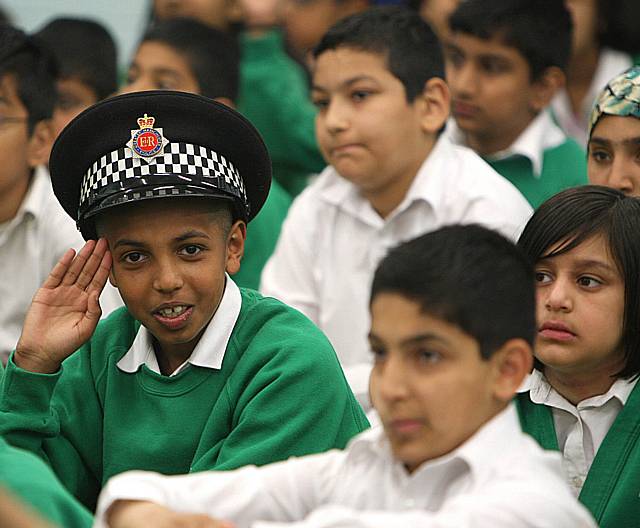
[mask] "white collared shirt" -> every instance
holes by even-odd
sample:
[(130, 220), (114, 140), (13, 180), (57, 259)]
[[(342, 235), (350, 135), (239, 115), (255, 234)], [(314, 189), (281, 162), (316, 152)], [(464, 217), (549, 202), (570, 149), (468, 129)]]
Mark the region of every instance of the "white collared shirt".
[(515, 409), (512, 405), (489, 421), (465, 443), (447, 455), (423, 464), (410, 475), (393, 454), (381, 428), (372, 429), (355, 437), (343, 452), (336, 450), (260, 467), (250, 466), (233, 471), (208, 472), (170, 477), (139, 471), (128, 472), (111, 479), (102, 491), (98, 506), (95, 528), (105, 528), (104, 512), (117, 499), (149, 500), (182, 512), (205, 513), (215, 518), (233, 521), (240, 528), (335, 528), (339, 527), (432, 528), (467, 528), (480, 526), (496, 528), (539, 527), (568, 528), (595, 527), (590, 515), (572, 495), (562, 479), (559, 454), (544, 451), (529, 437), (521, 432)]
[[(508, 148), (484, 157), (490, 161), (497, 161), (509, 158), (517, 155), (522, 156), (530, 160), (534, 177), (540, 178), (542, 172), (544, 155), (545, 151), (556, 147), (565, 142), (567, 138), (560, 128), (554, 123), (548, 112), (544, 111), (538, 114), (512, 144)], [(450, 118), (447, 125), (447, 132), (455, 143), (461, 145), (466, 145), (464, 134), (457, 125), (454, 119)]]
[[(55, 197), (47, 170), (41, 166), (35, 170), (27, 193), (15, 217), (3, 225), (0, 236), (0, 360), (5, 364), (10, 353), (15, 347), (21, 333), (24, 318), (33, 296), (45, 280), (57, 262), (69, 248), (79, 249), (84, 245), (84, 241), (74, 222), (62, 208)], [(100, 299), (104, 317), (123, 304), (116, 289), (108, 284)]]
[(574, 114), (567, 91), (563, 87), (554, 97), (550, 107), (560, 127), (582, 147), (586, 148), (588, 137), (588, 124), (591, 111), (596, 98), (600, 92), (608, 83), (614, 77), (633, 65), (632, 59), (627, 53), (607, 48), (603, 48), (600, 53), (598, 64), (588, 91), (584, 98), (578, 115)]
[[(222, 364), (228, 343), (240, 313), (242, 301), (239, 289), (229, 275), (225, 274), (226, 280), (222, 298), (217, 309), (189, 358), (174, 371), (169, 376), (176, 376), (189, 365), (204, 367), (214, 369), (220, 369)], [(145, 365), (156, 374), (161, 374), (159, 366), (153, 345), (153, 336), (144, 326), (140, 326), (137, 334), (129, 350), (117, 363), (117, 367), (124, 372), (133, 373), (137, 371), (141, 365)]]
[(566, 478), (576, 497), (581, 491), (594, 458), (607, 433), (625, 404), (638, 379), (631, 382), (621, 379), (616, 380), (605, 394), (588, 398), (574, 405), (558, 393), (548, 382), (541, 372), (534, 370), (523, 390), (530, 390), (530, 398), (533, 403), (546, 405), (551, 408), (558, 442), (558, 446), (563, 455), (563, 467)]
[(517, 189), (468, 148), (453, 145), (447, 137), (441, 137), (419, 170), (404, 199), (386, 219), (381, 218), (353, 184), (343, 178), (331, 167), (326, 168), (321, 175), (294, 200), (283, 226), (275, 251), (263, 270), (261, 288), (263, 294), (275, 297), (303, 312), (323, 330), (334, 346), (351, 387), (363, 407), (368, 408), (368, 381), (371, 368), (371, 361), (367, 337), (369, 326), (368, 302), (373, 274), (382, 257), (393, 247), (402, 242), (449, 224), (460, 223), (478, 223), (495, 229), (515, 241), (532, 212), (530, 205)]

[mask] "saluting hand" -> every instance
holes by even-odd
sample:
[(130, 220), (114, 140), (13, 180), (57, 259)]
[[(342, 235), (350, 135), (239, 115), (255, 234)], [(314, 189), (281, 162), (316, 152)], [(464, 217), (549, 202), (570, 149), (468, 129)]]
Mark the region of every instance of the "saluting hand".
[(90, 239), (77, 254), (73, 249), (68, 250), (56, 265), (40, 289), (36, 292), (26, 316), (21, 336), (17, 344), (14, 360), (17, 366), (33, 372), (52, 373), (58, 370), (62, 361), (68, 357), (91, 337), (101, 316), (101, 310), (98, 299), (108, 279), (112, 261), (106, 240), (101, 239), (97, 242)]

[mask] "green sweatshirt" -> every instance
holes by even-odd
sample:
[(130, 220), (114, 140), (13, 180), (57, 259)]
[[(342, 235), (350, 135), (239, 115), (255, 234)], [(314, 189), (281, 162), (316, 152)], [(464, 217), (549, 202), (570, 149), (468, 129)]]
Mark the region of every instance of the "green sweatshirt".
[(274, 250), (280, 233), (282, 224), (287, 214), (291, 201), (289, 194), (279, 185), (277, 181), (273, 179), (268, 197), (263, 207), (258, 214), (247, 226), (247, 236), (244, 253), (239, 272), (232, 278), (239, 286), (258, 290), (259, 286), (261, 273), (264, 266)]
[(48, 521), (63, 528), (89, 528), (92, 524), (92, 516), (85, 508), (70, 495), (46, 464), (32, 453), (8, 445), (4, 439), (0, 438), (0, 486), (8, 490)]
[(274, 178), (294, 197), (306, 186), (309, 175), (320, 172), (326, 165), (318, 149), (315, 136), (315, 108), (310, 100), (308, 85), (303, 69), (286, 54), (281, 32), (272, 31), (261, 37), (242, 36), (241, 44), (242, 56), (240, 68), (240, 87), (237, 107), (256, 127), (263, 137), (272, 159)]
[[(627, 402), (609, 430), (596, 454), (580, 494), (579, 499), (590, 511), (601, 528), (638, 528), (640, 520), (640, 384), (636, 384)], [(533, 436), (544, 449), (559, 450), (551, 408), (531, 401), (528, 392), (517, 395), (516, 402), (523, 431)]]
[(539, 177), (534, 177), (532, 163), (527, 157), (517, 155), (497, 161), (491, 160), (486, 160), (494, 169), (513, 184), (525, 197), (534, 209), (547, 199), (562, 190), (587, 183), (587, 168), (585, 151), (572, 139), (568, 139), (558, 146), (544, 151), (542, 169)]
[(153, 470), (169, 475), (213, 469), (231, 469), (250, 464), (259, 465), (345, 446), (348, 440), (369, 425), (347, 384), (335, 353), (325, 336), (304, 315), (274, 299), (241, 288), (242, 306), (219, 370), (190, 366), (173, 377), (158, 375), (143, 365), (136, 373), (124, 373), (115, 365), (130, 347), (140, 326), (123, 307), (99, 324), (91, 340), (64, 362), (59, 372), (49, 375), (26, 372), (10, 361), (0, 388), (0, 431), (10, 443), (44, 456), (67, 488), (86, 505), (93, 509), (99, 490), (109, 477), (129, 469)]

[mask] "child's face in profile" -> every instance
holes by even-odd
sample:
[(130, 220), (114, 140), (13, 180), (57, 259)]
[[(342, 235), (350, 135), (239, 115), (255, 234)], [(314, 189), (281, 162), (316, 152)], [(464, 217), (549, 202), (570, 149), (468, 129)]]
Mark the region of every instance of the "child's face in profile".
[(358, 187), (362, 194), (373, 202), (385, 195), (397, 195), (401, 198), (410, 185), (433, 144), (434, 138), (423, 130), (423, 106), (419, 97), (412, 103), (407, 102), (404, 84), (388, 70), (385, 58), (379, 54), (357, 50), (346, 47), (339, 47), (322, 53), (317, 59), (313, 76), (312, 99), (318, 110), (316, 121), (316, 133), (320, 149), (326, 161), (334, 167), (340, 175)]
[[(623, 368), (623, 355), (621, 345), (624, 311), (624, 282), (610, 253), (606, 241), (600, 234), (588, 239), (571, 250), (553, 257), (539, 260), (534, 267), (537, 287), (537, 311), (538, 333), (534, 355), (545, 365), (545, 374), (550, 380), (555, 372), (576, 375), (585, 374), (590, 377), (609, 376)], [(545, 249), (545, 253), (552, 251), (554, 247)]]
[(244, 246), (244, 223), (236, 222), (227, 235), (228, 220), (223, 218), (223, 213), (214, 213), (209, 201), (189, 198), (164, 198), (138, 202), (115, 208), (100, 219), (100, 233), (107, 239), (113, 259), (111, 278), (132, 315), (146, 327), (156, 339), (161, 353), (170, 356), (188, 357), (214, 314), (223, 295), (225, 283), (225, 272), (234, 273), (238, 271)]
[(497, 412), (498, 404), (494, 389), (497, 377), (494, 359), (483, 360), (476, 340), (456, 326), (423, 312), (419, 304), (399, 294), (382, 292), (375, 296), (371, 306), (372, 317), (370, 339), (375, 364), (370, 379), (370, 394), (373, 405), (378, 412), (395, 457), (406, 465), (408, 471), (413, 471), (424, 462), (445, 455), (463, 443)]
[(515, 48), (504, 44), (496, 38), (485, 40), (460, 32), (451, 33), (444, 46), (447, 81), (452, 95), (452, 113), (458, 126), (467, 137), (469, 145), (483, 155), (493, 154), (511, 145), (541, 109), (536, 102), (538, 85), (530, 80), (530, 68), (524, 56)]
[(635, 196), (640, 196), (640, 119), (632, 116), (618, 116), (604, 115), (597, 121), (588, 144), (588, 175), (590, 183), (602, 185), (618, 189), (628, 195)]

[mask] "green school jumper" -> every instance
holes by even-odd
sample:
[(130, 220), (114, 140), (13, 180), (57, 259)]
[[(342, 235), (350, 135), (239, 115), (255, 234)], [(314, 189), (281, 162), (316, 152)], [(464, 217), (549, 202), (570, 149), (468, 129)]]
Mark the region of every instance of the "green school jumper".
[(308, 83), (303, 68), (286, 54), (282, 32), (273, 30), (258, 38), (242, 34), (241, 44), (240, 85), (237, 107), (259, 130), (268, 148), (272, 160), (274, 177), (293, 198), (306, 187), (309, 175), (321, 172), (326, 165), (318, 148), (315, 135), (315, 119), (316, 111), (310, 99)]
[(535, 210), (541, 203), (558, 192), (567, 188), (587, 184), (587, 167), (585, 151), (573, 140), (569, 138), (556, 147), (544, 151), (542, 167), (542, 171), (539, 178), (534, 176), (531, 161), (524, 156), (516, 155), (500, 160), (485, 160), (499, 173), (513, 184), (525, 197)]
[[(626, 404), (620, 412), (604, 439), (596, 454), (580, 494), (579, 499), (590, 511), (601, 528), (638, 528), (640, 524), (640, 384), (636, 384)], [(551, 408), (544, 405), (532, 403), (527, 392), (516, 395), (516, 404), (523, 430), (535, 438), (545, 450), (559, 450)]]
[(0, 487), (6, 489), (42, 516), (46, 520), (62, 528), (89, 528), (93, 521), (91, 514), (68, 492), (55, 476), (49, 467), (39, 458), (32, 453), (11, 446), (0, 437)]
[(86, 505), (93, 509), (99, 490), (108, 478), (129, 469), (151, 470), (166, 474), (179, 474), (212, 469), (226, 470), (250, 464), (259, 465), (345, 446), (349, 439), (369, 426), (365, 416), (349, 388), (335, 354), (326, 337), (304, 315), (274, 299), (241, 288), (242, 306), (219, 370), (190, 365), (174, 377), (160, 375), (143, 366), (135, 373), (125, 373), (115, 366), (132, 345), (139, 326), (124, 307), (99, 324), (91, 340), (64, 362), (59, 372), (51, 375), (31, 373), (19, 368), (10, 360), (0, 387), (0, 432), (10, 443), (45, 457), (66, 487)]
[(273, 179), (268, 197), (263, 207), (258, 214), (247, 226), (247, 238), (239, 272), (233, 276), (233, 280), (238, 286), (247, 288), (258, 289), (262, 270), (275, 248), (281, 229), (282, 224), (287, 214), (291, 201), (289, 194), (279, 185), (277, 181)]

